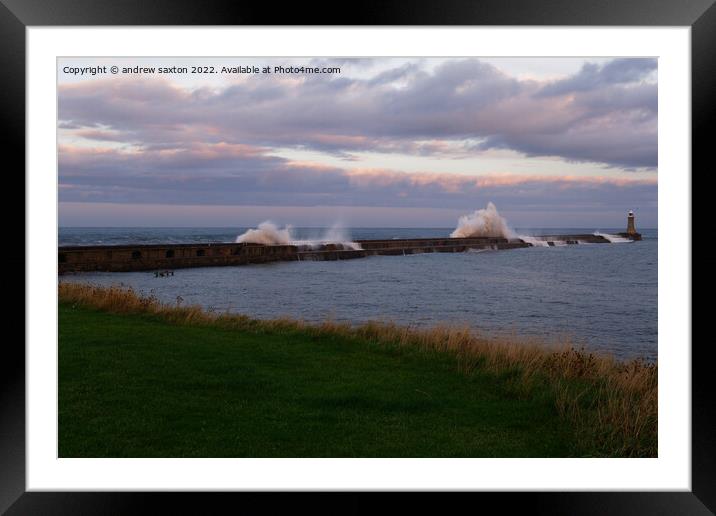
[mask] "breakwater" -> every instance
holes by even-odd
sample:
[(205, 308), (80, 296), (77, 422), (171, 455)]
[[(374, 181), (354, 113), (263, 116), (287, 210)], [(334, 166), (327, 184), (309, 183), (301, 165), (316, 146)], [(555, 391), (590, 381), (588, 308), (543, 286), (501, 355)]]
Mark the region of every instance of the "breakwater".
[[(306, 245), (268, 245), (244, 243), (163, 244), (120, 246), (62, 246), (58, 248), (58, 270), (60, 274), (87, 271), (100, 271), (117, 272), (221, 266), (231, 266), (266, 263), (280, 261), (325, 260), (338, 260), (362, 258), (377, 255), (404, 255), (441, 252), (465, 252), (471, 250), (492, 250), (522, 248), (538, 245), (574, 245), (582, 243), (611, 243), (605, 236), (597, 234), (578, 234), (574, 235), (550, 235), (507, 239), (487, 237), (461, 238), (435, 238), (380, 240), (360, 240), (355, 242), (360, 248), (339, 243), (329, 243)], [(620, 237), (639, 241), (640, 234), (619, 233)]]

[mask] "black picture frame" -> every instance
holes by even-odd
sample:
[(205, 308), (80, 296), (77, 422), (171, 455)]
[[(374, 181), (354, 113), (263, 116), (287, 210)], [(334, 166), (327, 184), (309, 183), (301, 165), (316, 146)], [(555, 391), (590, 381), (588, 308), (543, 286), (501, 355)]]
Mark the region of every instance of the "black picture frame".
[[(692, 168), (707, 172), (707, 149), (713, 146), (705, 129), (716, 113), (716, 0), (634, 0), (618, 2), (607, 0), (511, 0), (416, 2), (374, 1), (331, 7), (297, 2), (284, 5), (254, 2), (175, 0), (0, 0), (0, 63), (3, 79), (0, 94), (0, 114), (6, 182), (14, 180), (14, 192), (25, 191), (24, 180), (17, 171), (25, 167), (25, 30), (27, 26), (156, 25), (524, 25), (691, 26), (692, 62)], [(207, 504), (240, 495), (242, 510), (267, 512), (277, 503), (286, 503), (286, 497), (265, 494), (113, 493), (49, 493), (25, 492), (25, 353), (19, 337), (5, 340), (0, 366), (0, 510), (12, 514), (113, 514), (153, 512), (152, 503), (161, 503), (164, 512), (206, 512)], [(711, 345), (710, 339), (692, 342), (692, 490), (688, 492), (590, 492), (472, 493), (459, 496), (465, 504), (498, 505), (501, 511), (521, 510), (539, 514), (707, 514), (716, 512), (716, 405), (712, 399), (712, 362), (708, 359)], [(317, 502), (311, 494), (294, 495), (290, 502), (294, 510), (301, 504), (340, 507), (341, 513), (369, 510), (385, 505), (385, 496), (374, 493), (333, 494)], [(2, 257), (6, 271), (26, 271), (25, 234), (17, 225), (10, 236), (13, 250)], [(422, 494), (411, 499), (423, 509), (445, 510), (444, 498), (427, 498)], [(15, 221), (18, 211), (7, 212), (5, 221)], [(22, 281), (18, 272), (5, 281)], [(24, 312), (25, 304), (15, 303), (15, 310)]]

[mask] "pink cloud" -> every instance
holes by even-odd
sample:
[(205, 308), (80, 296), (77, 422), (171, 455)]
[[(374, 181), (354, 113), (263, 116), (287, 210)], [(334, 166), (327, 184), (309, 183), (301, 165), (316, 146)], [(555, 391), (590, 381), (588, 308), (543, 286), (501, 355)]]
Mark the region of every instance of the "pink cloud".
[(593, 176), (569, 176), (506, 174), (459, 175), (451, 173), (408, 173), (394, 170), (374, 169), (354, 169), (345, 171), (352, 184), (363, 187), (372, 186), (379, 186), (384, 187), (396, 185), (425, 186), (438, 186), (446, 193), (462, 193), (468, 188), (512, 187), (516, 186), (541, 183), (557, 187), (568, 188), (577, 186), (604, 185), (609, 185), (622, 187), (632, 185), (657, 185), (657, 177), (642, 179), (623, 177)]

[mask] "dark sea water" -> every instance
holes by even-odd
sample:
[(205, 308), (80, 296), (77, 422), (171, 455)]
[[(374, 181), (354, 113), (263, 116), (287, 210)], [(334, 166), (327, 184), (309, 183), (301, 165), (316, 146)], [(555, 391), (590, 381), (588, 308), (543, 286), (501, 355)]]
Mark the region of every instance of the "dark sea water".
[[(371, 320), (389, 320), (412, 326), (428, 326), (444, 323), (466, 325), (492, 335), (510, 333), (547, 339), (569, 337), (591, 350), (609, 352), (620, 358), (642, 357), (652, 361), (657, 359), (657, 230), (641, 230), (644, 240), (632, 243), (590, 244), (480, 252), (423, 254), (404, 256), (378, 256), (355, 260), (316, 262), (283, 262), (259, 265), (175, 270), (175, 276), (155, 278), (153, 272), (109, 273), (85, 273), (62, 276), (60, 281), (84, 281), (103, 285), (122, 284), (174, 304), (179, 295), (185, 304), (198, 304), (212, 310), (242, 313), (259, 318), (289, 316), (315, 322), (328, 318), (355, 323)], [(245, 228), (60, 228), (59, 245), (218, 242), (232, 242)], [(344, 231), (350, 239), (380, 239), (449, 236), (451, 229), (356, 228)], [(616, 228), (549, 229), (517, 229), (518, 234), (558, 234), (624, 231)], [(298, 227), (294, 235), (300, 239), (317, 238), (324, 230)]]

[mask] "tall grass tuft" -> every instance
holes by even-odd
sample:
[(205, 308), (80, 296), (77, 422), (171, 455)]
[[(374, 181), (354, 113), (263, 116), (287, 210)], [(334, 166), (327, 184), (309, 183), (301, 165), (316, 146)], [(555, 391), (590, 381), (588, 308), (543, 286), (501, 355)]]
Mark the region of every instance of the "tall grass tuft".
[(314, 324), (287, 318), (268, 320), (255, 320), (243, 315), (205, 311), (201, 307), (162, 303), (153, 295), (143, 296), (126, 287), (103, 287), (65, 282), (60, 282), (59, 287), (59, 301), (121, 314), (150, 314), (174, 324), (211, 325), (229, 329), (257, 332), (307, 332), (313, 335), (367, 340), (378, 344), (390, 344), (428, 351), (449, 353), (455, 356), (458, 369), (467, 375), (477, 368), (502, 376), (509, 376), (516, 395), (528, 397), (547, 392), (553, 400), (557, 413), (574, 426), (578, 443), (584, 449), (595, 450), (596, 456), (656, 457), (658, 448), (657, 430), (658, 400), (658, 366), (641, 360), (619, 361), (608, 355), (596, 354), (574, 346), (569, 341), (550, 344), (518, 337), (486, 338), (465, 327), (438, 326), (426, 329), (415, 329), (388, 322), (369, 322), (358, 326), (332, 321)]

